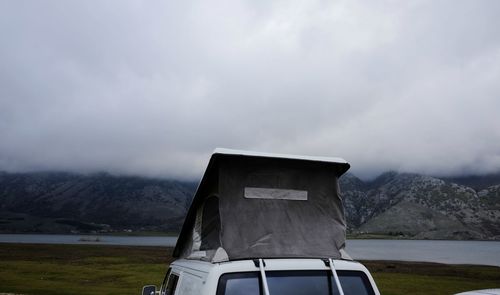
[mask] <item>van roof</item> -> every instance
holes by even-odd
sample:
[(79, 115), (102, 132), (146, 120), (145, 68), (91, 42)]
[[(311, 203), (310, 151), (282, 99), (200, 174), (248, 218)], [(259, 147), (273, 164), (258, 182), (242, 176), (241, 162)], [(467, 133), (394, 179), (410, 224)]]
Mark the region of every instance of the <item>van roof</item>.
[[(259, 271), (253, 260), (239, 260), (216, 263), (198, 260), (185, 259), (181, 259), (173, 262), (170, 266), (181, 268), (188, 270), (190, 269), (199, 272), (208, 273), (215, 269), (221, 274), (226, 273), (238, 272)], [(291, 270), (330, 270), (330, 268), (326, 265), (322, 259), (298, 258), (289, 259), (277, 258), (272, 259), (264, 259), (266, 271)], [(349, 270), (366, 271), (366, 268), (361, 263), (354, 261), (338, 260), (334, 260), (336, 270)]]

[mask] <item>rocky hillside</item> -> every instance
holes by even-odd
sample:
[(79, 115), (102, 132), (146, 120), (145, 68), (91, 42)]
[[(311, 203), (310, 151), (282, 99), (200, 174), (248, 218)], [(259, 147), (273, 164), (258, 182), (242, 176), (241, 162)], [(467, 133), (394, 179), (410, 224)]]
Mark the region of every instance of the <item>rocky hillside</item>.
[(415, 174), (389, 172), (383, 174), (371, 182), (365, 183), (350, 173), (341, 178), (341, 183), (350, 231), (357, 233), (371, 233), (397, 235), (415, 238), (446, 239), (500, 239), (500, 184), (477, 191), (469, 187), (427, 176)]
[(179, 230), (195, 189), (196, 185), (192, 183), (135, 177), (118, 177), (105, 174), (81, 175), (62, 173), (26, 173), (22, 174), (0, 173), (0, 232), (48, 232), (57, 233), (80, 232), (147, 231), (158, 231), (175, 232)]
[[(0, 173), (0, 232), (33, 232), (56, 233), (146, 231), (178, 232), (196, 187), (196, 183), (134, 177), (120, 177), (107, 174), (80, 175), (64, 173), (26, 173), (20, 174)], [(424, 175), (388, 172), (369, 182), (365, 182), (349, 173), (340, 178), (348, 222), (349, 231), (354, 234), (359, 233), (381, 234), (414, 238), (447, 239), (500, 239), (500, 184), (477, 189)], [(483, 181), (474, 179), (475, 184)]]

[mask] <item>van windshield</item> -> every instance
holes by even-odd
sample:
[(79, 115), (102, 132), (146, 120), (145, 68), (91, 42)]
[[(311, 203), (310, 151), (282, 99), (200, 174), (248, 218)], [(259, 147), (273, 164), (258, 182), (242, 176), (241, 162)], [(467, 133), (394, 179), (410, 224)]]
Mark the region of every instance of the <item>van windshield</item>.
[[(330, 271), (322, 270), (310, 270), (304, 271), (266, 271), (266, 274), (270, 295), (335, 295), (339, 294), (336, 284)], [(220, 277), (217, 291), (217, 295), (262, 295), (263, 291), (261, 287), (262, 284), (259, 272), (242, 272), (240, 273), (231, 273), (225, 274)], [(345, 295), (372, 295), (374, 292), (368, 279), (364, 273), (359, 271), (337, 271), (342, 288)]]

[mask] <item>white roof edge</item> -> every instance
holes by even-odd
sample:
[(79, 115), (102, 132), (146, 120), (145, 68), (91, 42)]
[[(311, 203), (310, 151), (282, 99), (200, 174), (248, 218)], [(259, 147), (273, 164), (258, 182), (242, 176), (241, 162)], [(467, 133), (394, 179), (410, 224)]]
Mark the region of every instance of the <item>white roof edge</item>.
[(213, 153), (214, 154), (238, 155), (247, 156), (263, 157), (274, 158), (292, 159), (299, 160), (304, 160), (320, 162), (337, 163), (344, 164), (348, 164), (346, 160), (336, 157), (331, 157), (309, 156), (298, 155), (282, 154), (269, 153), (250, 151), (240, 150), (221, 148), (216, 148)]
[[(229, 261), (216, 263), (205, 261), (185, 259), (178, 259), (171, 263), (174, 265), (188, 267), (190, 266), (207, 272), (214, 267), (220, 267), (222, 271), (226, 272), (247, 271), (255, 271), (255, 264), (253, 263), (253, 259), (249, 259)], [(329, 269), (320, 258), (268, 258), (263, 260), (266, 262), (266, 270), (304, 270), (325, 269)], [(362, 271), (366, 269), (364, 265), (356, 261), (349, 261), (334, 259), (335, 267), (340, 270), (360, 270)]]

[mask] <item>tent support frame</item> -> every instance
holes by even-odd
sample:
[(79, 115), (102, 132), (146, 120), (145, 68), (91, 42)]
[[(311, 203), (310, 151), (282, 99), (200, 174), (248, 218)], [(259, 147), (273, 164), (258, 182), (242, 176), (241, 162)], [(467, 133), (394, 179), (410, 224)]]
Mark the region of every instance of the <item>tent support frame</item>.
[(265, 262), (262, 260), (264, 259), (255, 259), (254, 262), (255, 266), (259, 268), (260, 272), (261, 279), (263, 287), (263, 291), (264, 295), (270, 295), (268, 286), (266, 274), (264, 269), (265, 265)]
[(344, 295), (344, 293), (338, 276), (337, 272), (335, 268), (334, 263), (332, 258), (328, 258), (328, 263), (332, 273), (334, 279), (338, 289), (340, 295)]

